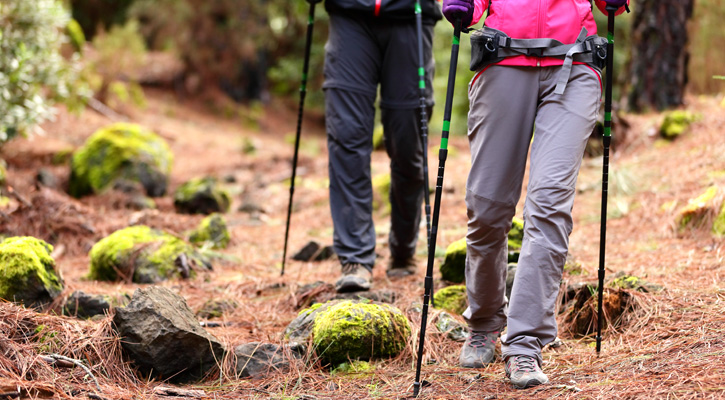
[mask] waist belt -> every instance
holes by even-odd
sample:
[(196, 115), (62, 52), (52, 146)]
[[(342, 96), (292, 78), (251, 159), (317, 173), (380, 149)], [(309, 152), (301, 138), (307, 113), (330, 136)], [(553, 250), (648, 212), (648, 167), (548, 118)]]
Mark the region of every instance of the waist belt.
[(513, 39), (503, 32), (486, 26), (470, 35), (472, 49), (470, 67), (471, 71), (478, 71), (491, 64), (499, 62), (509, 57), (519, 56), (550, 57), (564, 59), (558, 79), (557, 86), (555, 90), (555, 94), (563, 94), (570, 76), (572, 66), (574, 61), (585, 63), (595, 67), (600, 71), (604, 68), (606, 61), (606, 51), (607, 39), (594, 35), (588, 37), (586, 27), (582, 29), (574, 44), (564, 44), (557, 40), (545, 38), (541, 39)]

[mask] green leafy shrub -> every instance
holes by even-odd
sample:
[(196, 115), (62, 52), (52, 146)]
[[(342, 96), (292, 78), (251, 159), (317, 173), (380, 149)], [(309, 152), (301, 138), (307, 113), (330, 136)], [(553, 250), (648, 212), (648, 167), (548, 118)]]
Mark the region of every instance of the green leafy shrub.
[(61, 48), (69, 39), (64, 33), (70, 19), (60, 0), (3, 0), (0, 4), (0, 144), (19, 134), (25, 134), (38, 124), (51, 118), (53, 114), (52, 105), (58, 101), (68, 100), (83, 92), (83, 88), (76, 86), (77, 77), (76, 58), (67, 61), (61, 54)]

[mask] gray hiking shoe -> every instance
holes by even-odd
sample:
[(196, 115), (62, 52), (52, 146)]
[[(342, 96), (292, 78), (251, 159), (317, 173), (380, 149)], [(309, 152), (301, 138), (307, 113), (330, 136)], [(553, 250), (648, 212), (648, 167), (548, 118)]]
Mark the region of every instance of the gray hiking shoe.
[(472, 331), (469, 337), (466, 341), (461, 351), (459, 361), (461, 366), (465, 368), (481, 368), (494, 361), (496, 341), (500, 335), (498, 331), (492, 332), (486, 332)]
[(395, 279), (413, 275), (417, 272), (417, 267), (416, 262), (414, 257), (411, 257), (403, 260), (399, 260), (393, 259), (391, 260), (386, 271), (387, 278)]
[(342, 277), (335, 283), (335, 288), (338, 293), (348, 292), (365, 291), (370, 290), (372, 278), (372, 273), (370, 269), (361, 264), (352, 263), (342, 265)]
[(523, 355), (515, 355), (507, 358), (505, 366), (506, 375), (514, 387), (518, 389), (523, 389), (539, 385), (548, 383), (548, 378), (542, 371), (537, 359), (534, 357)]

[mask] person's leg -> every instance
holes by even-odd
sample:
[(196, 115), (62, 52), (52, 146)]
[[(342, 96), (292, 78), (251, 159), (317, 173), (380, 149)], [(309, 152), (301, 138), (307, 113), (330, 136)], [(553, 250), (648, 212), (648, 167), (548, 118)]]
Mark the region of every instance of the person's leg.
[(506, 323), (506, 310), (505, 285), (507, 266), (507, 237), (520, 195), (536, 109), (536, 100), (538, 92), (538, 74), (536, 69), (522, 67), (492, 66), (482, 72), (475, 75), (469, 86), (470, 109), (468, 119), (468, 134), (471, 153), (471, 167), (467, 183), (466, 200), (468, 212), (467, 254), (465, 275), (469, 306), (463, 315), (474, 334), (464, 346), (461, 356), (461, 365), (469, 367), (478, 367), (493, 360), (495, 338)]
[(374, 34), (367, 21), (337, 14), (330, 14), (330, 33), (326, 48), (324, 74), (326, 79), (324, 84), (329, 157), (330, 205), (334, 228), (334, 249), (343, 267), (343, 280), (350, 274), (349, 282), (338, 281), (337, 289), (341, 291), (364, 290), (370, 287), (370, 273), (375, 261), (375, 233), (372, 216), (372, 191), (370, 173), (370, 155), (372, 151), (372, 135), (375, 111), (374, 106), (380, 66), (380, 53), (375, 42)]
[[(391, 203), (391, 228), (389, 238), (391, 257), (391, 267), (396, 267), (408, 273), (412, 273), (415, 267), (414, 258), (420, 227), (422, 204), (424, 192), (423, 155), (420, 119), (419, 58), (418, 47), (410, 44), (417, 43), (418, 33), (414, 22), (391, 24), (382, 29), (381, 39), (384, 55), (381, 72), (381, 117), (384, 129), (384, 138), (386, 149), (390, 158), (391, 180), (391, 189), (389, 194)], [(424, 49), (424, 60), (426, 71), (426, 104), (429, 116), (432, 105), (432, 78), (434, 71), (432, 56), (432, 44), (433, 26), (425, 25), (422, 30)]]
[[(587, 65), (575, 65), (564, 95), (553, 94), (560, 67), (541, 68), (541, 93), (536, 120), (536, 130), (531, 150), (530, 174), (524, 211), (524, 237), (509, 305), (507, 336), (503, 348), (503, 357), (524, 356), (535, 359), (540, 367), (542, 362), (541, 349), (556, 338), (557, 330), (555, 315), (556, 300), (568, 249), (568, 241), (573, 225), (571, 215), (575, 192), (575, 186), (586, 143), (596, 121), (601, 97), (601, 86), (598, 74)], [(519, 387), (532, 386), (524, 377), (515, 382), (512, 376), (512, 383)]]

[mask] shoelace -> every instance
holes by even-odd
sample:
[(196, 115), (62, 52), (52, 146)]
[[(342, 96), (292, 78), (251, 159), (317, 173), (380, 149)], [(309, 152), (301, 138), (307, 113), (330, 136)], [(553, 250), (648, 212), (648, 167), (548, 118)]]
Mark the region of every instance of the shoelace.
[(519, 371), (526, 372), (535, 372), (538, 365), (534, 358), (525, 356), (519, 356), (514, 358), (513, 363), (513, 372)]
[(358, 267), (359, 268), (363, 266), (360, 264), (352, 263), (350, 264), (346, 264), (342, 266), (342, 272), (344, 275), (353, 274), (357, 271)]
[(491, 332), (487, 333), (483, 332), (472, 331), (470, 336), (469, 345), (474, 348), (479, 347), (485, 347), (488, 341), (495, 346), (495, 339), (489, 339), (488, 335), (493, 334), (498, 334), (498, 332)]

